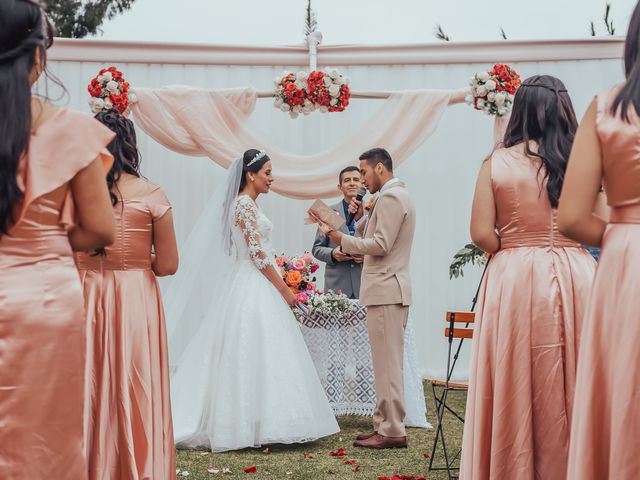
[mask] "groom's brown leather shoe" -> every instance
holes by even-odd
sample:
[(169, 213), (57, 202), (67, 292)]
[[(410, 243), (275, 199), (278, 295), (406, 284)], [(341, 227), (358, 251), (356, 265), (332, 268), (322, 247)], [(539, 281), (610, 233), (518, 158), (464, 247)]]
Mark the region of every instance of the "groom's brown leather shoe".
[(371, 437), (367, 439), (363, 440), (357, 440), (354, 442), (354, 446), (358, 447), (374, 449), (403, 448), (407, 448), (406, 436), (398, 437), (389, 437), (378, 434), (376, 434)]
[(361, 440), (365, 440), (372, 437), (377, 434), (377, 431), (374, 430), (372, 431), (358, 434), (356, 438), (356, 440), (360, 441)]

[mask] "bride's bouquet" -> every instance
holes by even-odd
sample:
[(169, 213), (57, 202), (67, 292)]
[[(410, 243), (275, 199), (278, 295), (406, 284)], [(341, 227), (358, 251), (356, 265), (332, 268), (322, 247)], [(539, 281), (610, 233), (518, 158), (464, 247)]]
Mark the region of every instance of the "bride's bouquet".
[(510, 113), (517, 88), (521, 85), (521, 79), (519, 74), (506, 64), (495, 64), (492, 70), (476, 74), (470, 79), (471, 93), (465, 97), (465, 101), (476, 109), (482, 111), (486, 114), (501, 117)]
[(316, 277), (312, 275), (319, 269), (319, 265), (315, 262), (309, 253), (306, 252), (302, 255), (290, 257), (283, 254), (276, 257), (276, 261), (283, 279), (292, 292), (296, 295), (297, 301), (303, 304), (307, 304), (310, 298), (316, 290)]

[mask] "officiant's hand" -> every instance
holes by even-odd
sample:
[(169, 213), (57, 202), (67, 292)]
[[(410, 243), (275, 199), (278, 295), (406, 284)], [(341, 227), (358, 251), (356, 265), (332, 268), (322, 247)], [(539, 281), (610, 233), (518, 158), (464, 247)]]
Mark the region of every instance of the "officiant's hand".
[(336, 247), (332, 252), (332, 255), (334, 259), (338, 262), (344, 262), (350, 260), (351, 260), (351, 256), (340, 251), (340, 247)]
[(355, 199), (353, 199), (350, 203), (348, 209), (348, 211), (354, 215), (354, 220), (358, 221), (362, 218), (364, 211), (363, 209), (362, 202)]
[(342, 238), (344, 234), (342, 232), (334, 230), (331, 230), (326, 233), (327, 237), (335, 244), (339, 246), (341, 245)]

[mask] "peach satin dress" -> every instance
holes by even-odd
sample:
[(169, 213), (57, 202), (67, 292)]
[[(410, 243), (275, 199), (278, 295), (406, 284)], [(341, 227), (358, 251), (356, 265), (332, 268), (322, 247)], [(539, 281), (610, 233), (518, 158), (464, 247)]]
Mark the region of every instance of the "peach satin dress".
[(566, 477), (567, 459), (579, 340), (596, 264), (589, 252), (557, 232), (556, 211), (550, 206), (542, 172), (538, 173), (540, 161), (521, 154), (520, 146), (495, 151), (491, 160), (491, 176), (497, 214), (496, 224), (501, 240), (501, 248), (490, 261), (480, 292), (473, 346), (463, 443), (461, 478), (465, 480), (560, 480)]
[(640, 119), (632, 107), (629, 113), (630, 124), (609, 114), (609, 107), (619, 89), (615, 88), (597, 97), (597, 130), (602, 154), (604, 187), (611, 207), (611, 217), (603, 238), (602, 251), (594, 284), (592, 296), (585, 319), (583, 338), (580, 351), (569, 465), (568, 479), (591, 480), (634, 480), (640, 478), (640, 355), (640, 152), (638, 145), (640, 137)]
[(149, 184), (145, 192), (117, 203), (114, 207), (116, 222), (116, 241), (106, 248), (106, 256), (92, 256), (86, 253), (77, 254), (76, 259), (82, 281), (88, 317), (88, 327), (93, 339), (89, 346), (90, 406), (88, 410), (88, 459), (90, 480), (166, 480), (175, 478), (175, 454), (169, 393), (168, 355), (165, 322), (159, 287), (152, 268), (153, 223), (167, 213), (171, 207), (160, 187)]
[(0, 479), (48, 480), (52, 479), (79, 480), (87, 478), (83, 433), (83, 412), (85, 377), (86, 326), (81, 285), (64, 223), (71, 223), (72, 202), (68, 182), (100, 155), (108, 170), (113, 159), (104, 148), (114, 135), (98, 122), (77, 112), (61, 109), (32, 133), (28, 154), (22, 158), (17, 180), (25, 193), (17, 221), (6, 235), (0, 235)]

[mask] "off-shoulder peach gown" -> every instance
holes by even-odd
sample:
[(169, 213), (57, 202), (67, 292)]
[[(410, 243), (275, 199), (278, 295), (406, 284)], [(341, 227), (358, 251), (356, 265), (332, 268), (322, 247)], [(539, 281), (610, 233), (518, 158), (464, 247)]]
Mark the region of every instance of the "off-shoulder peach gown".
[(81, 284), (64, 224), (71, 221), (72, 202), (68, 182), (100, 155), (108, 170), (113, 159), (104, 149), (114, 135), (95, 120), (76, 112), (61, 109), (32, 133), (28, 153), (21, 161), (18, 177), (24, 196), (17, 221), (6, 235), (0, 235), (0, 479), (50, 480), (55, 479), (83, 480), (87, 478), (83, 433), (83, 411), (85, 380), (86, 325)]
[(586, 318), (579, 358), (568, 479), (591, 480), (634, 480), (640, 477), (640, 323), (640, 118), (632, 108), (629, 112), (630, 124), (610, 115), (609, 108), (618, 90), (614, 89), (597, 96), (597, 119), (596, 128), (601, 147), (604, 185), (611, 211), (610, 221), (603, 238), (601, 255)]
[(474, 335), (463, 443), (461, 478), (465, 480), (560, 480), (566, 477), (568, 449), (579, 340), (596, 264), (590, 254), (576, 243), (559, 234), (556, 224), (556, 211), (551, 208), (539, 161), (524, 155), (522, 145), (498, 150), (491, 157), (491, 177), (497, 213), (496, 224), (501, 240), (501, 247), (490, 262), (480, 291), (476, 329)]
[(171, 207), (160, 187), (149, 184), (139, 194), (126, 197), (114, 206), (116, 221), (116, 241), (106, 249), (106, 255), (77, 254), (76, 259), (82, 281), (92, 341), (89, 346), (90, 387), (88, 416), (88, 461), (91, 480), (166, 480), (175, 478), (175, 454), (170, 403), (168, 356), (165, 322), (160, 292), (152, 267), (153, 223), (167, 213)]

